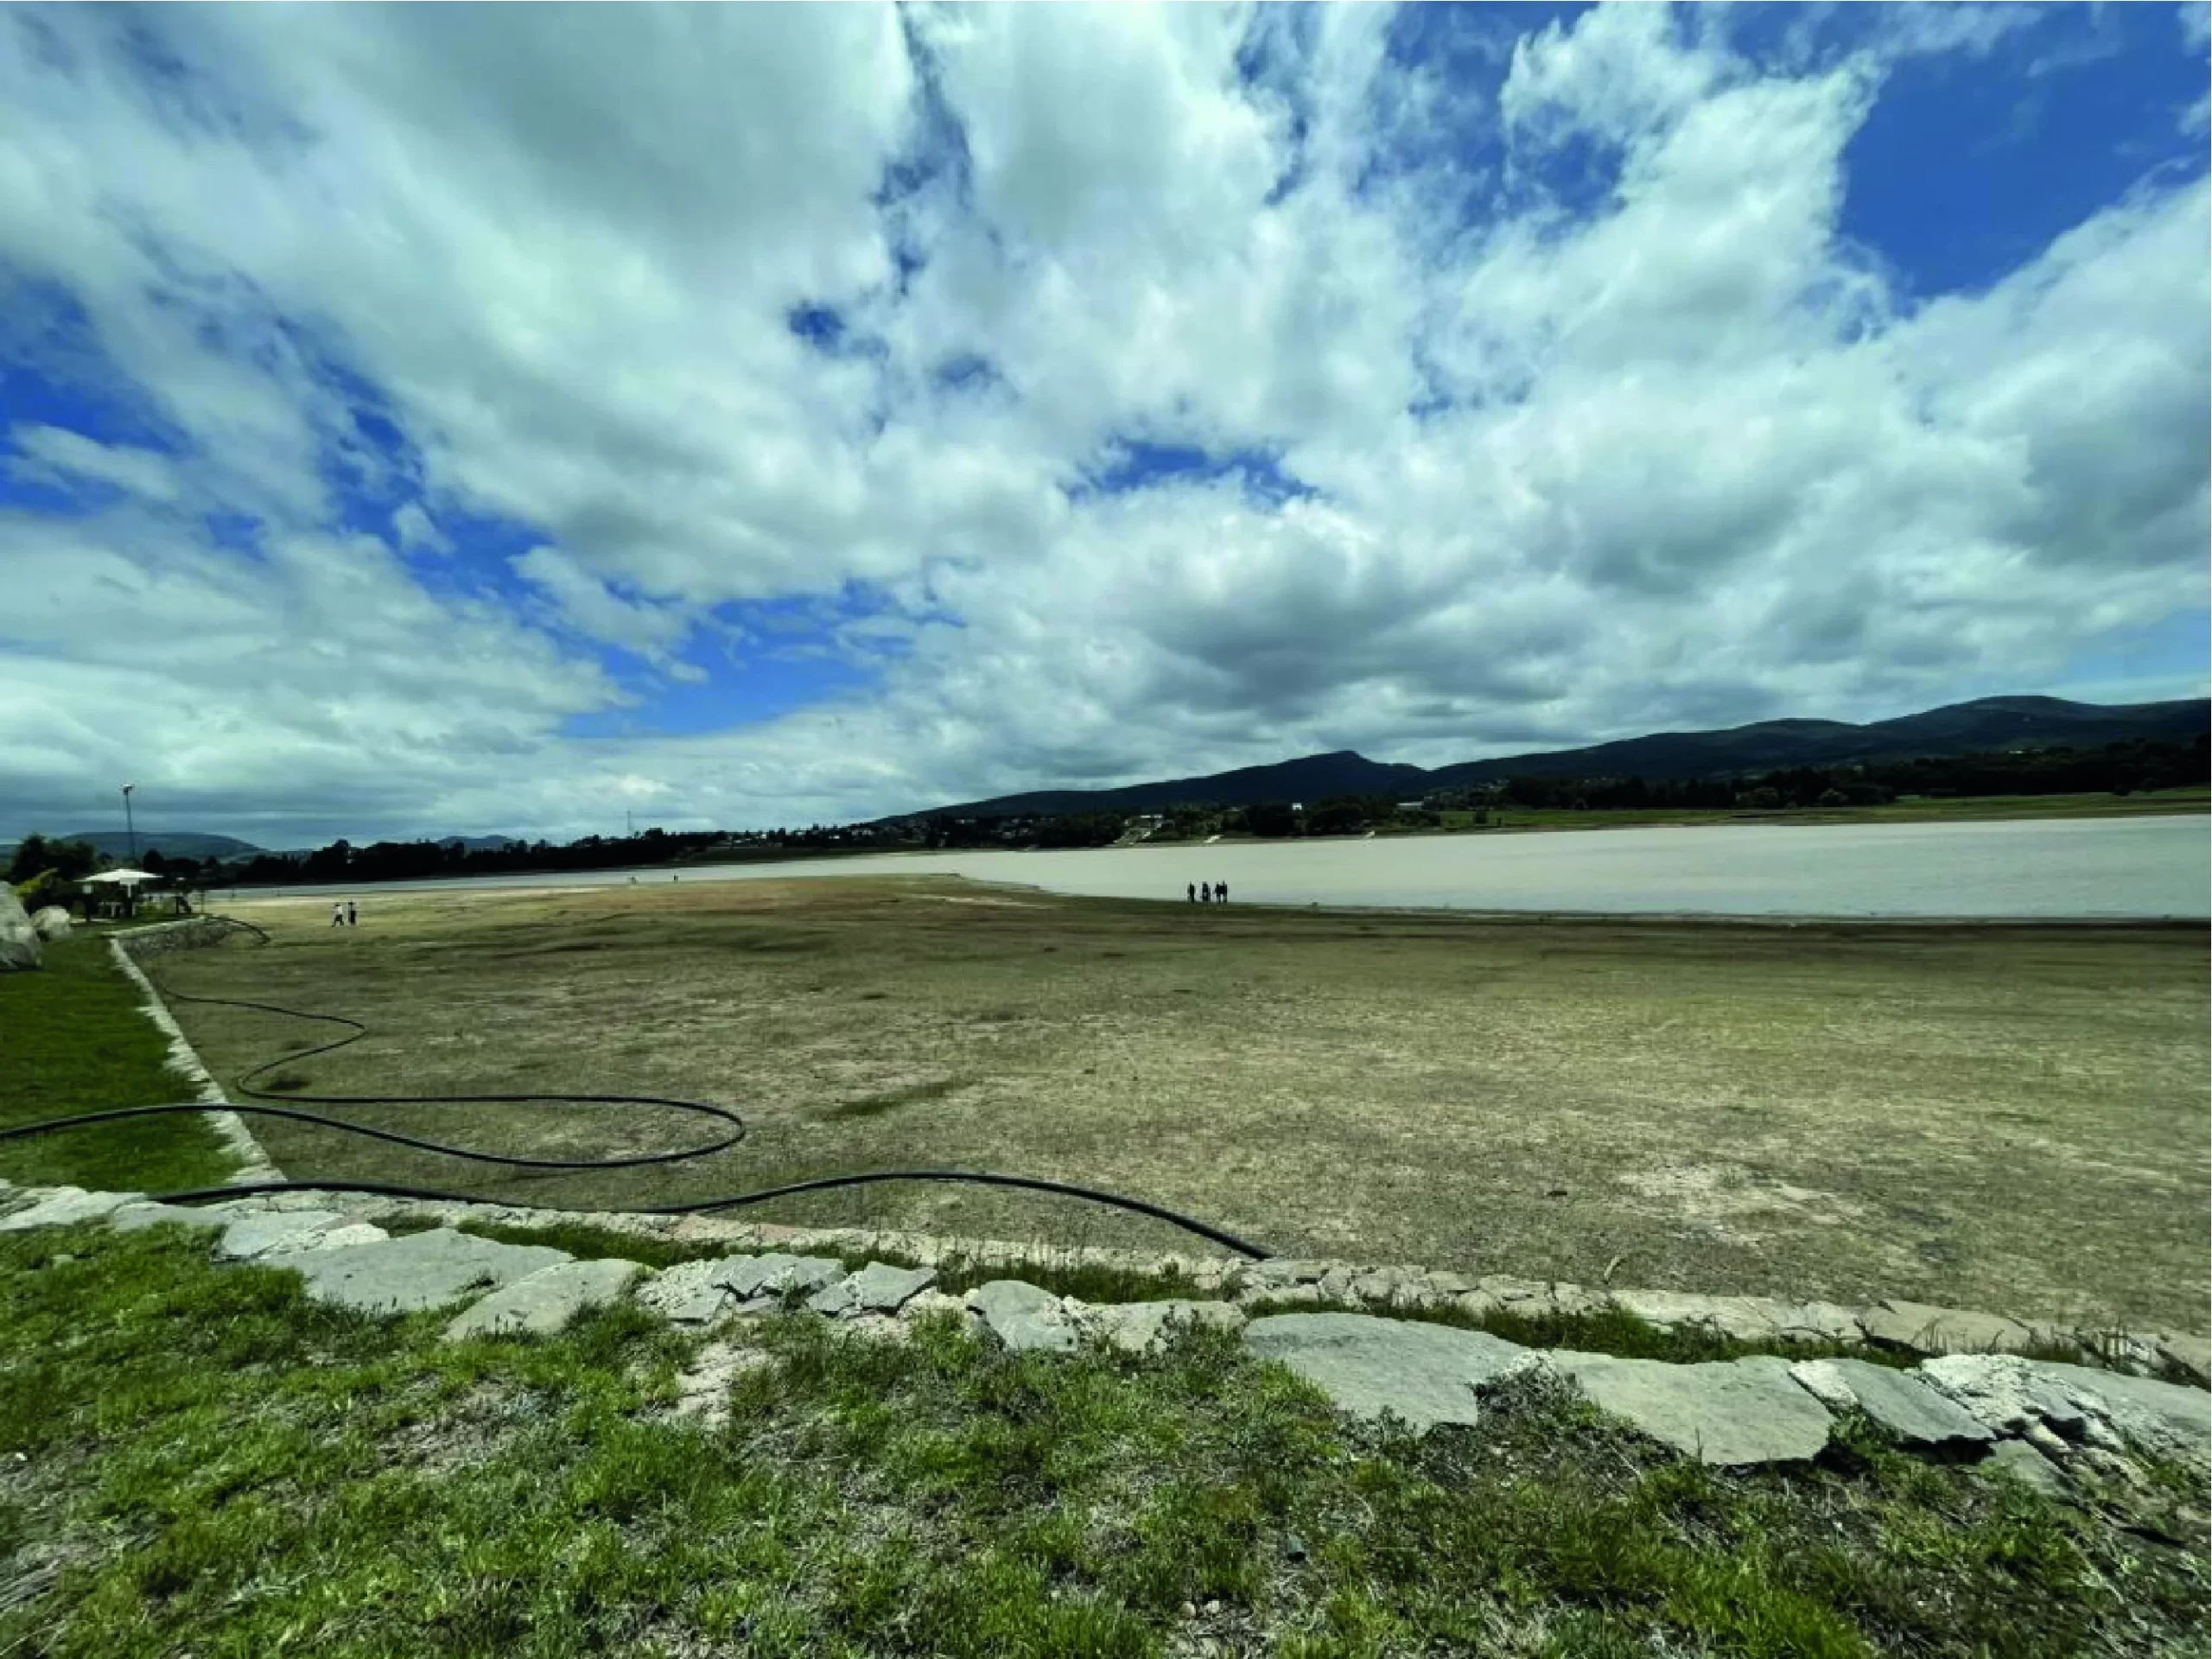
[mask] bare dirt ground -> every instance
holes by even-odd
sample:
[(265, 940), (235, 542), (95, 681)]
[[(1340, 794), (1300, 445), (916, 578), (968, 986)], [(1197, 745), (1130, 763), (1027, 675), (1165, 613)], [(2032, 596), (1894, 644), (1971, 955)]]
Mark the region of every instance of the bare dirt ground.
[[(2204, 928), (1526, 922), (1451, 916), (1212, 909), (995, 893), (944, 880), (874, 879), (372, 897), (357, 931), (329, 929), (327, 904), (301, 899), (240, 908), (276, 934), (273, 948), (176, 953), (156, 968), (175, 989), (352, 1014), (373, 1028), (367, 1041), (297, 1068), (308, 1093), (569, 1090), (702, 1097), (738, 1106), (752, 1131), (740, 1148), (683, 1168), (585, 1176), (499, 1173), (290, 1125), (256, 1126), (289, 1175), (394, 1179), (579, 1208), (675, 1202), (841, 1170), (925, 1166), (989, 1167), (1106, 1186), (1192, 1212), (1283, 1251), (1599, 1282), (1858, 1301), (1891, 1294), (2017, 1314), (2205, 1329), (2212, 1243)], [(1065, 1201), (976, 1189), (898, 1185), (779, 1203), (763, 1218), (1174, 1248), (1176, 1234)], [(362, 1119), (494, 1148), (594, 1156), (700, 1139), (693, 1119), (577, 1108), (359, 1108)], [(176, 1014), (222, 1078), (327, 1031), (268, 1015), (181, 1005)]]

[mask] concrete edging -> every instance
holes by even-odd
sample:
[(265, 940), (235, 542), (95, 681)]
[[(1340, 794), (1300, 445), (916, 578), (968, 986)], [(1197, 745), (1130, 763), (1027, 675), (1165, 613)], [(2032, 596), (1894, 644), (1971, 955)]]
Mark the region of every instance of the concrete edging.
[[(221, 1087), (196, 1053), (152, 982), (135, 960), (126, 941), (178, 926), (190, 926), (188, 923), (162, 925), (106, 938), (114, 960), (141, 992), (143, 1010), (168, 1040), (168, 1065), (194, 1085), (197, 1099), (219, 1106), (230, 1105)], [(230, 1110), (211, 1110), (207, 1115), (226, 1149), (241, 1162), (227, 1179), (227, 1185), (244, 1185), (285, 1179), (238, 1115)]]

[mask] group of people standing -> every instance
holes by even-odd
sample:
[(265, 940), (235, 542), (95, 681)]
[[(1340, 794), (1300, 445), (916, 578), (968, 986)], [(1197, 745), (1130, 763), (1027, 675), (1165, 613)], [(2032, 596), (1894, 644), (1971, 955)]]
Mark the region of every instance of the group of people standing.
[(1226, 882), (1216, 882), (1211, 884), (1199, 883), (1186, 885), (1186, 898), (1192, 903), (1228, 903), (1229, 889)]

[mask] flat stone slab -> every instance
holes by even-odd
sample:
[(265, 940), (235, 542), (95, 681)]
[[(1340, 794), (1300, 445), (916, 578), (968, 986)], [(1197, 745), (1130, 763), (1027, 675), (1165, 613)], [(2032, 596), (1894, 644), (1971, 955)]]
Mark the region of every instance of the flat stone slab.
[(0, 1219), (0, 1232), (27, 1231), (43, 1227), (66, 1225), (99, 1219), (128, 1205), (142, 1202), (145, 1195), (140, 1192), (117, 1193), (90, 1192), (78, 1187), (66, 1186), (53, 1189), (27, 1207)]
[(871, 1262), (862, 1270), (823, 1287), (808, 1299), (807, 1306), (817, 1313), (834, 1316), (854, 1317), (868, 1313), (895, 1313), (914, 1297), (936, 1281), (936, 1271), (928, 1268), (904, 1268)]
[(2020, 1322), (1998, 1315), (1891, 1299), (1860, 1312), (1858, 1319), (1870, 1340), (1926, 1354), (1986, 1353), (2013, 1351), (2032, 1341), (2035, 1333)]
[(1244, 1330), (1243, 1341), (1255, 1354), (1280, 1362), (1322, 1390), (1338, 1408), (1363, 1419), (1393, 1414), (1420, 1433), (1442, 1423), (1472, 1425), (1478, 1421), (1478, 1392), (1531, 1366), (1530, 1351), (1486, 1333), (1422, 1322), (1332, 1313), (1274, 1315), (1254, 1320)]
[(734, 1307), (735, 1299), (720, 1277), (735, 1257), (679, 1263), (667, 1268), (642, 1287), (637, 1298), (640, 1304), (677, 1324), (707, 1325)]
[(319, 1236), (347, 1224), (340, 1213), (325, 1209), (250, 1213), (230, 1222), (215, 1249), (219, 1261), (251, 1261), (308, 1236)]
[(2084, 1438), (2089, 1430), (2089, 1415), (2065, 1381), (2014, 1355), (1957, 1354), (1935, 1357), (1923, 1363), (1915, 1373), (2000, 1435), (2018, 1435), (2040, 1424), (2069, 1440)]
[(992, 1281), (969, 1292), (965, 1302), (1003, 1345), (1013, 1351), (1071, 1351), (1078, 1345), (1077, 1333), (1059, 1298), (1023, 1281)]
[(480, 1238), (448, 1229), (438, 1229), (400, 1237), (329, 1249), (297, 1252), (283, 1257), (283, 1265), (302, 1273), (312, 1300), (369, 1311), (410, 1312), (444, 1306), (481, 1290), (503, 1287), (550, 1267), (573, 1260), (567, 1253), (547, 1247), (515, 1245)]
[(1797, 1362), (1790, 1366), (1791, 1376), (1826, 1405), (1839, 1409), (1856, 1407), (1904, 1446), (1929, 1449), (1986, 1443), (1994, 1437), (1991, 1430), (1957, 1402), (1912, 1376), (1862, 1360), (1839, 1358)]
[(552, 1335), (561, 1332), (583, 1311), (614, 1301), (645, 1270), (641, 1264), (619, 1258), (567, 1262), (543, 1268), (497, 1289), (460, 1314), (443, 1332), (447, 1341), (499, 1334)]
[(2153, 1334), (2152, 1338), (2158, 1352), (2167, 1359), (2191, 1371), (2200, 1382), (2212, 1382), (2212, 1338), (2191, 1333), (2162, 1331)]
[(2162, 1439), (2201, 1449), (2212, 1445), (2212, 1394), (2204, 1389), (2059, 1362), (2032, 1362), (2038, 1371), (2059, 1379), (2071, 1389), (2094, 1393), (2108, 1404), (2115, 1426), (2132, 1440)]
[(1087, 1313), (1086, 1324), (1109, 1344), (1125, 1351), (1145, 1353), (1164, 1344), (1175, 1326), (1190, 1326), (1234, 1329), (1246, 1322), (1244, 1314), (1230, 1304), (1217, 1301), (1172, 1300), (1095, 1306)]
[(757, 1255), (739, 1255), (725, 1259), (716, 1280), (741, 1300), (819, 1291), (844, 1274), (843, 1264), (832, 1258), (797, 1256), (779, 1253)]
[(1653, 1438), (1708, 1465), (1729, 1466), (1808, 1460), (1827, 1445), (1833, 1420), (1825, 1408), (1791, 1377), (1789, 1362), (1770, 1356), (1752, 1357), (1728, 1362), (1683, 1365), (1560, 1351), (1544, 1356), (1546, 1365), (1574, 1381), (1592, 1403)]
[(116, 1230), (130, 1231), (171, 1224), (198, 1230), (214, 1230), (226, 1228), (237, 1219), (236, 1214), (221, 1207), (203, 1208), (149, 1202), (128, 1205), (110, 1212), (107, 1224)]

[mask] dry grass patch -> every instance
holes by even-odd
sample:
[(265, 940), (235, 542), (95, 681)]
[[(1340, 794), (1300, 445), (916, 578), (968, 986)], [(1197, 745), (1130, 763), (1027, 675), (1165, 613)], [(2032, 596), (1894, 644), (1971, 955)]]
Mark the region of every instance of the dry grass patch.
[[(1198, 1215), (1287, 1253), (1434, 1263), (1471, 1271), (1651, 1287), (1867, 1302), (1888, 1294), (2072, 1322), (2202, 1328), (2208, 1296), (2206, 950), (2203, 927), (1535, 923), (1433, 915), (1334, 914), (1024, 897), (1020, 906), (948, 904), (958, 883), (875, 879), (377, 897), (359, 931), (329, 931), (310, 902), (257, 906), (276, 945), (178, 956), (160, 969), (181, 989), (350, 1014), (373, 1034), (340, 1054), (297, 1064), (317, 1092), (488, 1092), (538, 1088), (705, 1097), (742, 1110), (751, 1134), (733, 1151), (684, 1167), (582, 1177), (489, 1172), (287, 1124), (264, 1131), (278, 1163), (301, 1174), (467, 1187), (517, 1203), (594, 1208), (682, 1202), (840, 1171), (938, 1166), (1004, 1169), (1119, 1190)], [(779, 1202), (763, 1218), (1169, 1249), (1179, 1241), (1161, 1226), (1049, 1198), (982, 1189), (884, 1186)], [(505, 1150), (635, 1151), (683, 1144), (697, 1126), (649, 1109), (421, 1107), (364, 1109), (377, 1123)], [(178, 1013), (219, 1076), (236, 1076), (296, 1034), (278, 1017), (185, 1006)]]

